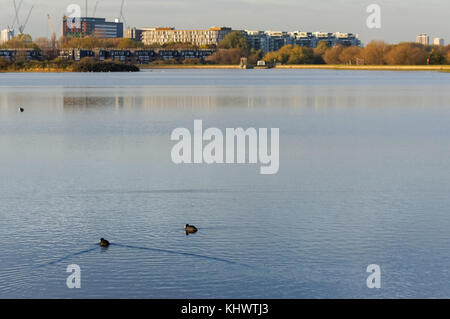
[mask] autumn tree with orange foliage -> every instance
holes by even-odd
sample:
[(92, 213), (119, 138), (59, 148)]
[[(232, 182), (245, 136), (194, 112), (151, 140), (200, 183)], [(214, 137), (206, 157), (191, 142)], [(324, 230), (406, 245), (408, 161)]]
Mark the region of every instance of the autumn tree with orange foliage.
[(390, 49), (388, 44), (383, 41), (372, 41), (365, 47), (362, 53), (362, 58), (363, 58), (366, 65), (381, 65), (385, 64), (385, 62), (384, 58), (386, 54), (389, 50)]
[(413, 43), (400, 43), (400, 44), (392, 46), (385, 56), (385, 60), (387, 64), (392, 65), (423, 65), (427, 64), (428, 53), (427, 52), (422, 45)]

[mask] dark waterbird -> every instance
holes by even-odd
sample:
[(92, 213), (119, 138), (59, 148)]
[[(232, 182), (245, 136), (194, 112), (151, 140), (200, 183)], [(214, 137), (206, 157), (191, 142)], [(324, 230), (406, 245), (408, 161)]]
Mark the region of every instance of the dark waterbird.
[(196, 233), (199, 230), (196, 227), (192, 225), (186, 224), (185, 229), (187, 235), (190, 234)]
[(100, 243), (99, 243), (101, 247), (108, 247), (110, 245), (109, 241), (103, 238), (101, 238), (100, 241)]
[(24, 108), (23, 107), (19, 107), (18, 109), (22, 114), (24, 112)]

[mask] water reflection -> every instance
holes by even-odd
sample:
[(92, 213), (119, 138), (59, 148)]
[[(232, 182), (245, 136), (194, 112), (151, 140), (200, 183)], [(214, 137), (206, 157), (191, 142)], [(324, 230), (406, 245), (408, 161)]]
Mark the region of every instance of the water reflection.
[(88, 108), (120, 108), (124, 106), (124, 97), (122, 96), (108, 97), (110, 96), (63, 96), (63, 107), (66, 109), (82, 109), (81, 110)]
[(17, 110), (17, 105), (23, 105), (25, 108), (38, 105), (42, 108), (51, 109), (63, 108), (63, 110), (71, 111), (101, 108), (109, 108), (117, 111), (126, 108), (153, 109), (178, 108), (191, 109), (198, 108), (211, 109), (223, 107), (230, 108), (244, 107), (249, 108), (272, 108), (276, 107), (307, 108), (313, 108), (322, 112), (336, 108), (369, 107), (396, 107), (404, 105), (415, 107), (439, 106), (449, 106), (449, 98), (445, 96), (431, 96), (421, 97), (405, 95), (401, 96), (387, 96), (330, 95), (325, 88), (314, 95), (309, 92), (302, 92), (302, 88), (297, 88), (285, 96), (244, 95), (245, 92), (236, 92), (240, 95), (231, 96), (225, 95), (177, 95), (177, 92), (173, 92), (169, 95), (154, 95), (149, 92), (139, 92), (137, 96), (121, 95), (97, 95), (93, 96), (85, 95), (81, 92), (77, 93), (57, 92), (51, 97), (36, 96), (30, 92), (0, 92), (0, 114), (6, 115)]

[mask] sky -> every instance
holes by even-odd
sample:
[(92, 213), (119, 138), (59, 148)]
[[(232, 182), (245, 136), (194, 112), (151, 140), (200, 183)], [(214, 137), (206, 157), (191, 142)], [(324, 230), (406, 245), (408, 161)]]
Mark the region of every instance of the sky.
[[(171, 26), (181, 29), (195, 28), (200, 29), (216, 26), (228, 26), (234, 29), (299, 31), (349, 32), (358, 34), (364, 44), (374, 40), (383, 40), (390, 43), (396, 43), (404, 41), (414, 41), (418, 34), (427, 33), (431, 39), (438, 37), (444, 38), (446, 44), (450, 43), (450, 0), (281, 0), (125, 0), (124, 15), (127, 25), (139, 27)], [(29, 33), (34, 38), (50, 35), (47, 14), (50, 14), (57, 36), (61, 36), (62, 18), (70, 4), (80, 4), (84, 16), (85, 0), (23, 0), (22, 8), (19, 13), (19, 19), (23, 24), (31, 6), (35, 5), (24, 33)], [(121, 0), (99, 0), (96, 16), (113, 20), (119, 16)], [(13, 0), (0, 0), (0, 28), (4, 29), (14, 21), (14, 9)], [(366, 22), (369, 15), (366, 10), (370, 4), (378, 4), (381, 9), (381, 28), (368, 29)], [(89, 0), (88, 11), (91, 17), (97, 0)], [(22, 0), (14, 0), (18, 3)]]

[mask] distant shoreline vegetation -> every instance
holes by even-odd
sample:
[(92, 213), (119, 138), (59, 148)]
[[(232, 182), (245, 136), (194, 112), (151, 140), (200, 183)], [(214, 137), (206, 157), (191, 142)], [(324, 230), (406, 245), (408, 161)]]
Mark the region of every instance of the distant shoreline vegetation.
[(107, 61), (97, 61), (91, 58), (85, 58), (78, 62), (74, 63), (72, 71), (75, 72), (138, 72), (141, 70), (137, 66), (133, 65), (115, 62)]
[[(240, 32), (231, 32), (216, 46), (198, 47), (188, 43), (169, 43), (162, 45), (155, 44), (146, 46), (141, 42), (128, 39), (103, 39), (90, 37), (80, 38), (61, 37), (58, 41), (50, 41), (44, 37), (33, 41), (29, 35), (20, 35), (1, 45), (0, 50), (35, 50), (40, 57), (32, 59), (16, 56), (11, 62), (0, 56), (0, 72), (124, 72), (137, 71), (142, 68), (233, 68), (241, 66), (258, 67), (263, 68), (297, 66), (296, 68), (323, 68), (327, 68), (360, 69), (377, 69), (381, 67), (392, 70), (405, 70), (395, 66), (410, 66), (412, 70), (417, 70), (416, 66), (423, 66), (424, 70), (431, 66), (442, 66), (445, 71), (450, 63), (450, 46), (425, 45), (408, 42), (396, 44), (388, 44), (382, 41), (372, 41), (364, 47), (339, 45), (330, 47), (326, 42), (320, 42), (316, 48), (301, 46), (285, 45), (277, 51), (265, 53), (261, 50), (256, 50), (250, 46), (248, 39)], [(105, 60), (91, 54), (89, 58), (85, 58), (78, 62), (63, 56), (59, 57), (61, 50), (70, 49), (93, 50), (100, 48), (104, 50), (122, 50), (129, 53), (133, 50), (163, 50), (167, 54), (171, 51), (194, 50), (211, 50), (210, 55), (201, 58), (179, 55), (159, 57), (159, 53), (151, 57), (143, 64), (133, 64), (138, 62), (131, 59), (119, 63), (109, 58)]]
[(85, 58), (78, 62), (70, 61), (58, 58), (50, 61), (24, 61), (10, 62), (0, 59), (0, 72), (138, 72), (141, 70), (136, 66), (117, 62), (105, 61), (107, 62), (98, 61), (89, 58)]

